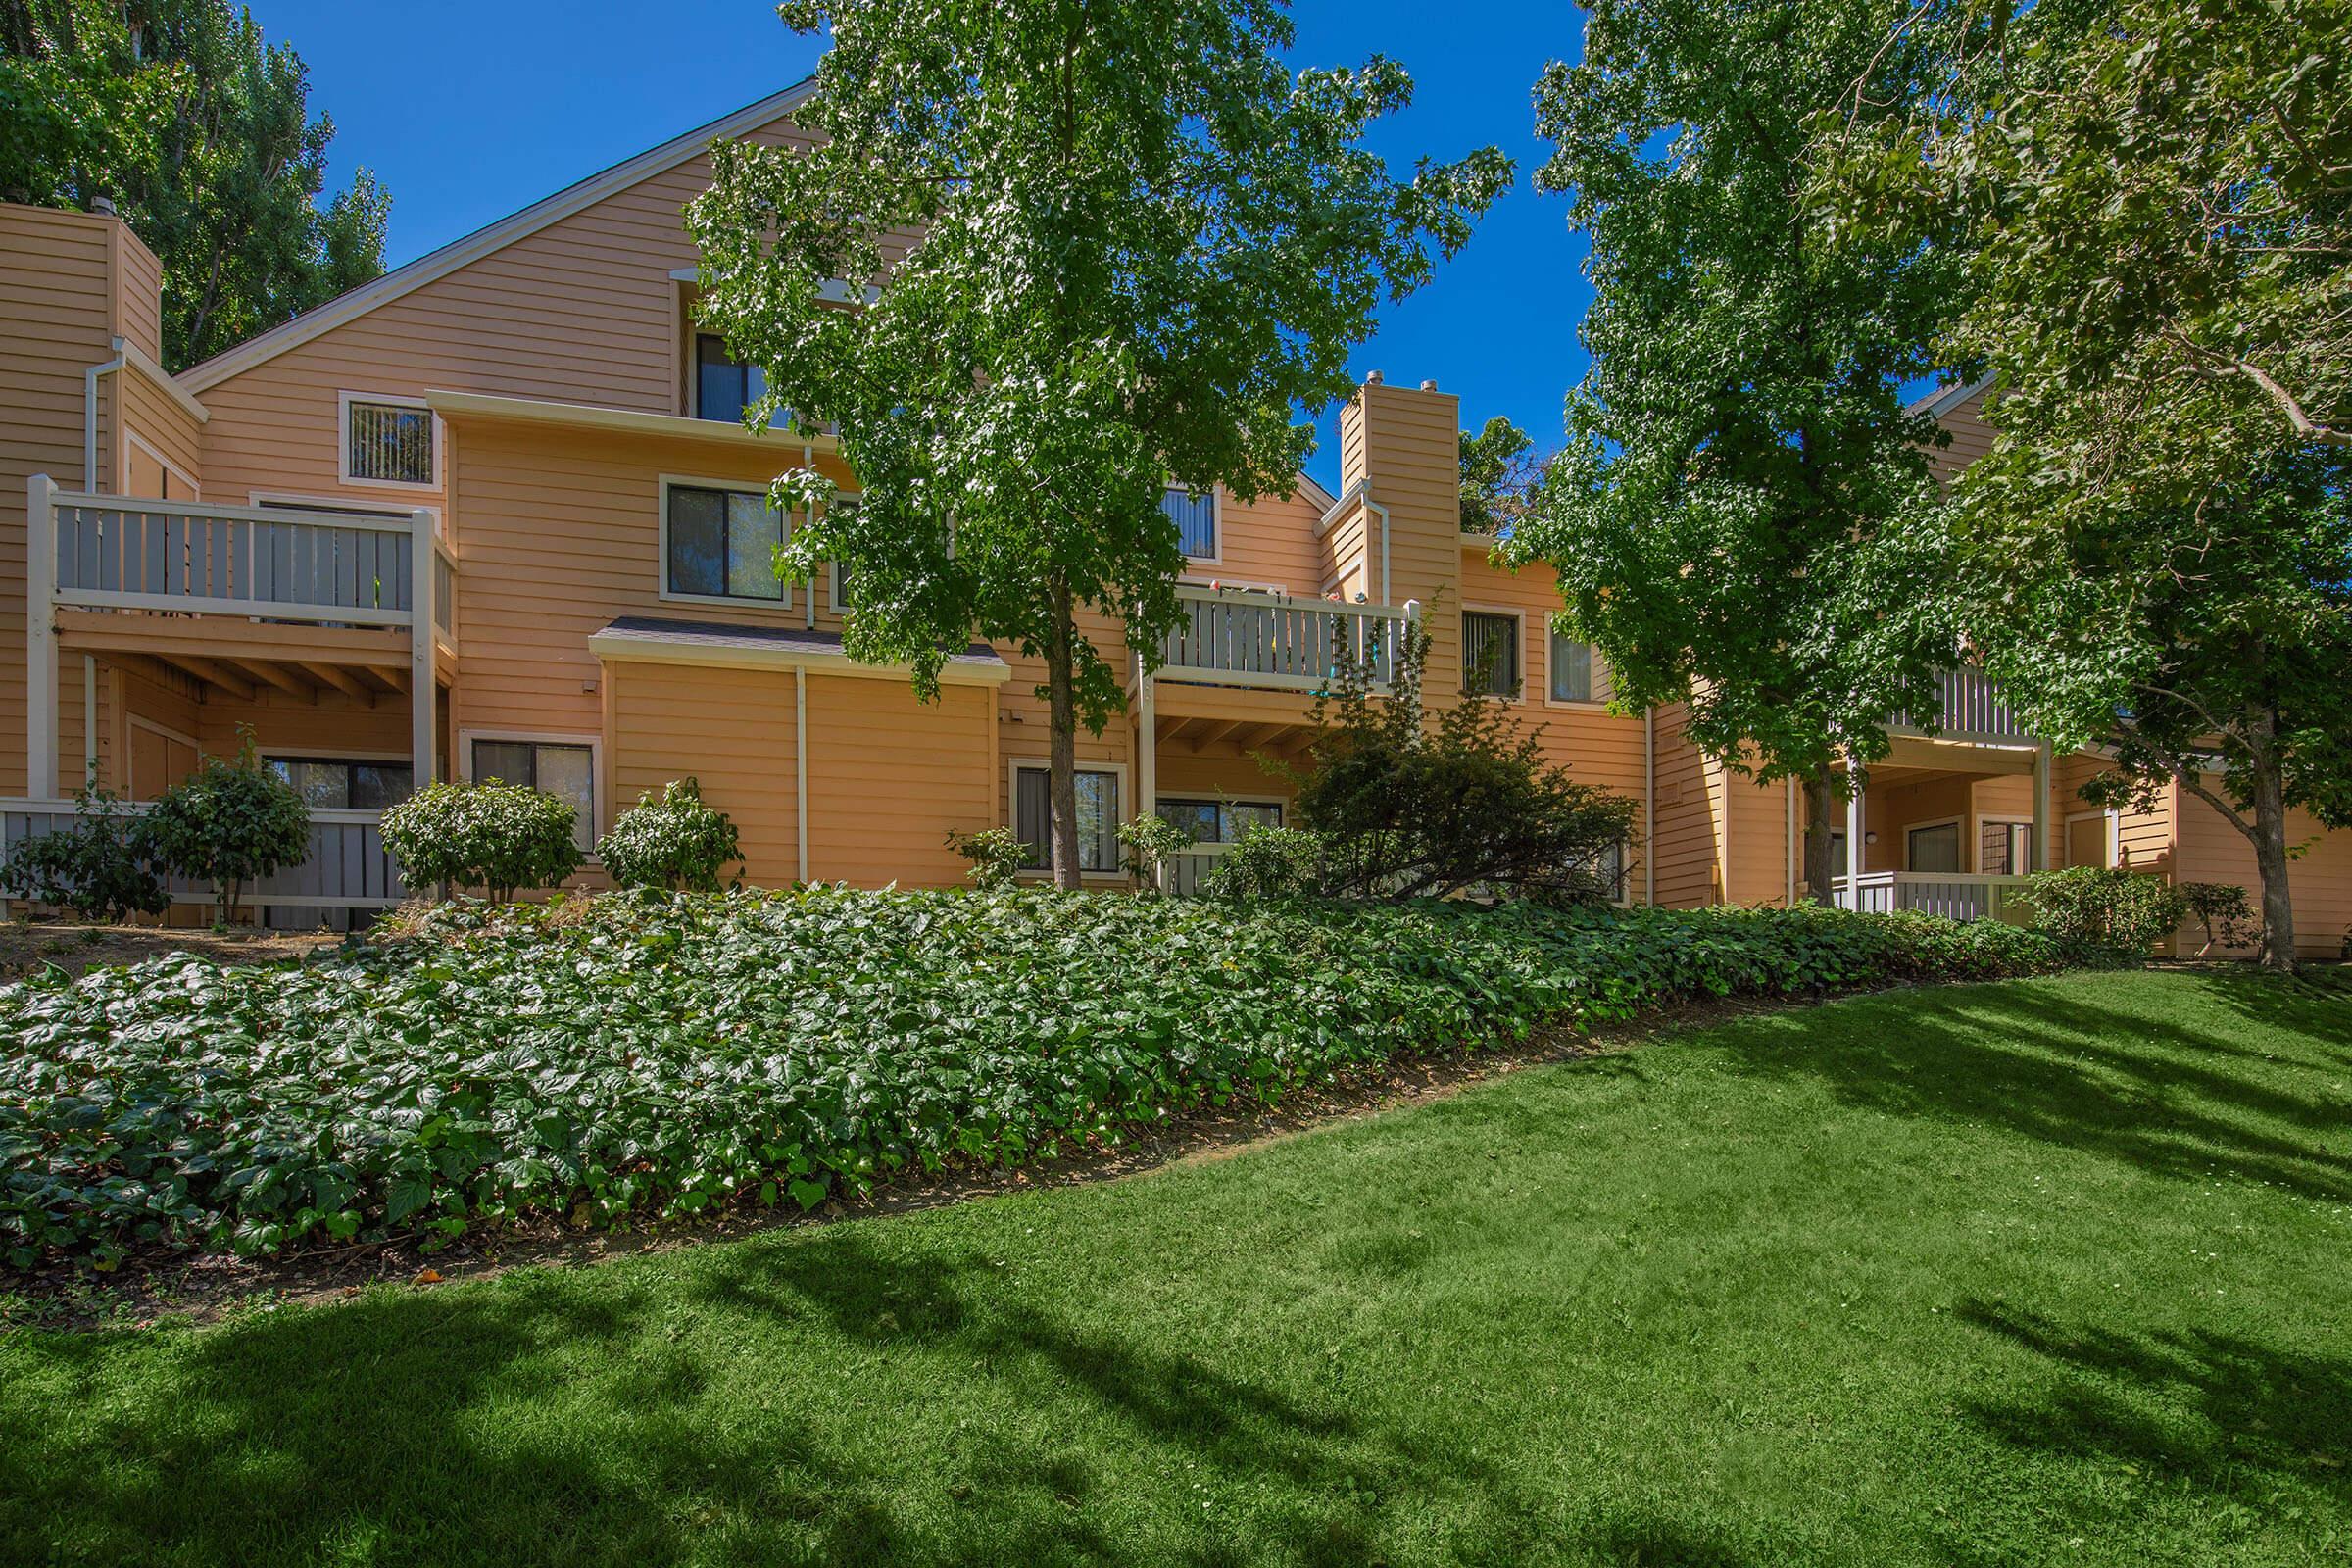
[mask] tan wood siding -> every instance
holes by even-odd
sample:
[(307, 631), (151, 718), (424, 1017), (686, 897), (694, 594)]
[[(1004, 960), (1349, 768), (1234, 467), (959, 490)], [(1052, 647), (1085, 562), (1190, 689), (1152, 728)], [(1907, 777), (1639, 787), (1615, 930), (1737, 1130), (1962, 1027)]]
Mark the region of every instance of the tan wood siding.
[(989, 776), (987, 729), (991, 713), (989, 688), (946, 686), (935, 703), (922, 703), (905, 683), (881, 678), (811, 675), (808, 679), (810, 874), (814, 881), (848, 880), (862, 885), (944, 886), (960, 882), (969, 866), (946, 842), (950, 831), (968, 832), (992, 825), (995, 783)]
[(745, 877), (757, 886), (788, 886), (798, 875), (795, 710), (792, 673), (616, 662), (607, 667), (612, 699), (612, 755), (607, 760), (611, 800), (603, 807), (607, 821), (647, 793), (689, 775), (699, 781), (705, 801), (731, 816), (740, 834)]

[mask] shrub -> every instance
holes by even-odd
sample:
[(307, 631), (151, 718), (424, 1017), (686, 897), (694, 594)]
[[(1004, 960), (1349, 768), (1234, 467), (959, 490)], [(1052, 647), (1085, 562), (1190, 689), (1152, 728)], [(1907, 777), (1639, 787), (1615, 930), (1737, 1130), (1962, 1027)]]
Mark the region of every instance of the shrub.
[(2218, 940), (2232, 946), (2259, 946), (2259, 923), (2250, 906), (2245, 888), (2239, 885), (2194, 882), (2177, 885), (2176, 891), (2186, 917), (2198, 920), (2204, 935), (2198, 957), (2210, 953)]
[(1322, 845), (1316, 834), (1302, 829), (1255, 823), (1219, 856), (1203, 882), (1202, 891), (1210, 897), (1227, 899), (1302, 897), (1311, 894), (1321, 884)]
[(1609, 879), (1631, 833), (1637, 805), (1631, 798), (1574, 781), (1565, 768), (1548, 761), (1536, 732), (1527, 730), (1502, 700), (1467, 695), (1431, 724), (1425, 721), (1421, 688), (1429, 638), (1417, 623), (1408, 626), (1386, 698), (1372, 695), (1364, 665), (1345, 658), (1331, 690), (1317, 696), (1305, 764), (1276, 766), (1295, 785), (1297, 825), (1316, 836), (1316, 890), (1329, 896), (1400, 900), (1472, 891), (1491, 897), (1537, 896), (1557, 902), (1603, 903), (1615, 896)]
[(2180, 926), (2188, 913), (2180, 895), (2159, 877), (2118, 869), (2076, 867), (2031, 874), (2024, 897), (2038, 928), (2075, 943), (2100, 948), (2135, 958), (2143, 957)]
[(1126, 852), (1125, 864), (1139, 891), (1155, 892), (1160, 886), (1162, 868), (1196, 842), (1193, 835), (1152, 811), (1118, 826), (1117, 835)]
[(236, 759), (207, 758), (197, 772), (169, 790), (144, 815), (139, 830), (148, 858), (169, 872), (213, 884), (216, 926), (225, 926), (245, 883), (269, 876), (284, 866), (301, 862), (310, 854), (310, 812), (299, 792), (259, 757), (251, 730), (243, 730)]
[(675, 890), (717, 891), (723, 867), (740, 859), (739, 834), (728, 815), (702, 802), (698, 781), (692, 777), (667, 784), (659, 795), (647, 791), (634, 807), (618, 814), (611, 832), (597, 844), (597, 854), (613, 882), (622, 887), (650, 886)]
[(445, 899), (456, 888), (482, 887), (497, 904), (509, 903), (518, 889), (553, 887), (578, 868), (584, 859), (574, 837), (576, 812), (568, 804), (546, 792), (494, 779), (478, 784), (444, 782), (427, 785), (382, 814), (382, 839), (412, 890), (435, 885)]
[(0, 893), (74, 911), (80, 918), (118, 922), (134, 912), (159, 915), (170, 906), (170, 898), (149, 862), (147, 842), (138, 817), (110, 793), (87, 782), (75, 798), (75, 827), (20, 842), (0, 866)]
[(612, 1223), (744, 1202), (815, 1203), (911, 1167), (1017, 1165), (1229, 1102), (1275, 1102), (1298, 1087), (1412, 1051), (1496, 1045), (1689, 998), (1815, 994), (1918, 979), (1986, 979), (2058, 967), (2064, 949), (2050, 936), (2001, 924), (1813, 909), (1561, 909), (1423, 900), (1411, 906), (1293, 901), (1238, 907), (1208, 900), (1114, 899), (1030, 888), (984, 895), (815, 888), (760, 894), (613, 893), (558, 906), (446, 905), (424, 915), (415, 941), (352, 947), (297, 969), (224, 969), (188, 955), (0, 991), (0, 1254), (26, 1265), (59, 1249), (106, 1259), (136, 1244), (211, 1243), (261, 1252), (307, 1239), (419, 1235), (430, 1245), (528, 1211)]
[(1027, 848), (1011, 827), (997, 826), (970, 832), (949, 831), (946, 842), (971, 864), (966, 878), (975, 887), (986, 890), (1003, 890), (1015, 885), (1019, 871), (1027, 858)]

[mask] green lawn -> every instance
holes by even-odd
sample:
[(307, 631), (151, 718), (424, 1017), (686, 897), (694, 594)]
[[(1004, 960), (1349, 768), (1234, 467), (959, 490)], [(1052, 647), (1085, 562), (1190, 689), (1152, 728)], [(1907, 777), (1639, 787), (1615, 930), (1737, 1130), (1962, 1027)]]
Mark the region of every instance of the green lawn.
[(430, 1290), (385, 1289), (332, 1308), (248, 1313), (213, 1329), (0, 1336), (0, 1561), (512, 1563), (2297, 1563), (2352, 1561), (2352, 979), (2281, 987), (2247, 974), (2095, 974), (1880, 997), (1669, 1036), (1623, 1054), (1517, 1073), (1447, 1102), (1154, 1175)]

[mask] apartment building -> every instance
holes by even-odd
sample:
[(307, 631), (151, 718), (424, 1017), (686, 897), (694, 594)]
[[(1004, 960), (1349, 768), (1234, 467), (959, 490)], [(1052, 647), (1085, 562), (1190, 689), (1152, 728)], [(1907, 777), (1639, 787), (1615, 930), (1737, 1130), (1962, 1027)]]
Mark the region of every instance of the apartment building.
[[(767, 481), (804, 465), (856, 491), (832, 441), (742, 427), (760, 373), (694, 324), (697, 260), (680, 210), (707, 182), (712, 138), (792, 142), (796, 87), (642, 154), (173, 377), (158, 366), (160, 268), (112, 216), (0, 205), (0, 796), (9, 841), (61, 821), (82, 778), (145, 801), (248, 731), (313, 803), (314, 855), (256, 891), (256, 907), (282, 924), (384, 906), (406, 896), (374, 831), (379, 811), (427, 777), (499, 777), (548, 788), (577, 805), (584, 845), (644, 791), (688, 774), (741, 826), (747, 879), (940, 886), (963, 876), (948, 834), (1005, 823), (1042, 846), (1047, 730), (1036, 662), (979, 642), (948, 662), (937, 702), (917, 701), (903, 669), (855, 663), (841, 649), (855, 589), (830, 571), (808, 588), (780, 585), (767, 561), (794, 519), (765, 507)], [(1155, 807), (1201, 839), (1175, 877), (1184, 889), (1250, 823), (1284, 818), (1289, 790), (1258, 759), (1296, 755), (1336, 647), (1386, 657), (1409, 616), (1429, 631), (1429, 696), (1451, 702), (1481, 668), (1579, 778), (1634, 797), (1641, 822), (1622, 870), (1626, 898), (1677, 906), (1799, 897), (1794, 793), (1748, 784), (1685, 744), (1677, 711), (1613, 712), (1605, 663), (1547, 628), (1557, 590), (1547, 570), (1502, 571), (1457, 513), (1455, 396), (1371, 376), (1342, 413), (1340, 494), (1301, 476), (1287, 498), (1167, 497), (1192, 564), (1181, 590), (1188, 619), (1145, 660), (1101, 616), (1084, 629), (1132, 682), (1126, 717), (1080, 743), (1083, 858), (1090, 878), (1117, 879), (1116, 823)], [(1994, 916), (2028, 868), (2088, 861), (2251, 881), (2242, 842), (2192, 801), (2138, 817), (2089, 811), (2073, 793), (2100, 760), (2051, 757), (1978, 676), (1954, 673), (1942, 734), (1905, 726), (1847, 823), (1860, 852), (1840, 893), (1857, 906)], [(2309, 942), (2330, 952), (2352, 913), (2352, 835), (2335, 835), (2297, 867)], [(1962, 456), (1983, 432), (1969, 393), (1941, 407)]]

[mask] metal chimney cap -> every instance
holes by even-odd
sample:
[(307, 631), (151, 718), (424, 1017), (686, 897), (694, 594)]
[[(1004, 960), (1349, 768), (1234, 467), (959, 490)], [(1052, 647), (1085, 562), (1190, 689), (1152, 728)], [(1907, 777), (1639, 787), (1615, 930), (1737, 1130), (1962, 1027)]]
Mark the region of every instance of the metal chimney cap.
[(1439, 383), (1433, 378), (1421, 380), (1420, 389), (1425, 392), (1437, 392)]
[(1378, 385), (1383, 384), (1383, 373), (1379, 370), (1375, 369), (1366, 372), (1365, 379), (1365, 385)]
[(91, 198), (90, 207), (92, 212), (100, 215), (112, 217), (117, 215), (117, 207), (111, 196), (99, 195)]

